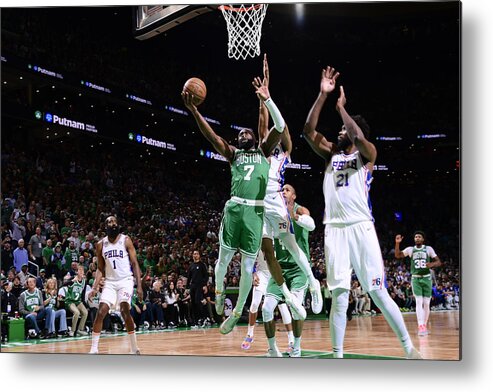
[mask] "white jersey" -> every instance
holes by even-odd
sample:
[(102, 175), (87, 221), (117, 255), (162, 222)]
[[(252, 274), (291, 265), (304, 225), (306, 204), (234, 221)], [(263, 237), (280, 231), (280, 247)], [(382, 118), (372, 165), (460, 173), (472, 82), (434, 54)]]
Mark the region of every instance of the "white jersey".
[(282, 191), (282, 188), (284, 184), (284, 174), (288, 163), (290, 163), (290, 158), (287, 152), (284, 151), (280, 143), (274, 148), (273, 152), (269, 158), (270, 160), (270, 165), (269, 174), (266, 192), (266, 195)]
[(372, 176), (369, 170), (363, 163), (360, 153), (357, 151), (348, 155), (341, 153), (333, 155), (325, 171), (325, 175), (323, 185), (323, 189), (325, 201), (324, 224), (337, 225), (349, 225), (365, 221), (373, 221), (369, 193)]
[(127, 236), (123, 234), (119, 234), (115, 243), (111, 243), (107, 237), (103, 238), (102, 254), (105, 261), (105, 272), (106, 280), (114, 281), (124, 279), (133, 276), (131, 269), (131, 265), (127, 249), (125, 243)]

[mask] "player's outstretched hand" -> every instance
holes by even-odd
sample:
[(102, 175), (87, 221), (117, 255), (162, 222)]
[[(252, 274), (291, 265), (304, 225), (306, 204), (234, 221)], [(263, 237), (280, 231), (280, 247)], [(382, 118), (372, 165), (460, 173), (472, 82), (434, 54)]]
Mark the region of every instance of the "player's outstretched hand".
[(327, 68), (322, 70), (321, 80), (320, 87), (320, 92), (324, 94), (328, 94), (332, 92), (335, 88), (337, 79), (341, 73), (337, 72), (333, 67), (327, 66)]
[(270, 97), (270, 93), (268, 87), (265, 83), (265, 79), (263, 83), (260, 78), (256, 77), (253, 81), (252, 84), (254, 87), (256, 91), (255, 91), (259, 99), (263, 101), (267, 101)]
[(183, 101), (186, 107), (192, 112), (196, 111), (197, 109), (197, 108), (193, 103), (193, 94), (191, 94), (185, 91), (184, 90), (181, 94)]
[(264, 54), (263, 65), (263, 81), (267, 88), (269, 87), (270, 77), (269, 67), (267, 59), (267, 54)]
[(401, 243), (404, 237), (399, 234), (397, 236), (396, 234), (395, 241), (398, 245), (399, 244)]
[(338, 111), (343, 108), (346, 104), (346, 99), (344, 91), (343, 86), (340, 86), (340, 95), (337, 101), (336, 108)]

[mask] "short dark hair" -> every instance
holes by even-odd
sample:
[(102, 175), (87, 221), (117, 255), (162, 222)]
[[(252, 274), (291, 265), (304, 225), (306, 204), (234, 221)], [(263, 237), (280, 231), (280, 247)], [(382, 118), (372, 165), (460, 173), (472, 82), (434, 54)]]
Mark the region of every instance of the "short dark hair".
[(425, 237), (425, 233), (423, 231), (419, 230), (417, 230), (416, 232), (415, 230), (414, 236), (417, 235), (421, 235), (424, 239)]
[(369, 139), (370, 133), (370, 128), (366, 120), (360, 115), (352, 115), (351, 118), (355, 121), (358, 126), (362, 131), (366, 139)]

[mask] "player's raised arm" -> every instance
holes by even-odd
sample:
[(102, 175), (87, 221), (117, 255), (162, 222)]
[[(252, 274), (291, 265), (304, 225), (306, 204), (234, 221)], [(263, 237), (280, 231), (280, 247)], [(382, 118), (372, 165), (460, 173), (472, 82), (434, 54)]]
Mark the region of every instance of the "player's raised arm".
[(400, 249), (400, 245), (404, 237), (398, 234), (395, 239), (395, 250), (394, 248), (395, 253), (395, 257), (396, 259), (400, 259), (405, 257), (405, 254)]
[[(269, 112), (263, 101), (259, 96), (260, 103), (259, 112), (259, 120), (258, 131), (260, 143), (266, 140), (266, 139), (269, 134), (269, 129), (268, 125), (269, 121)], [(289, 129), (286, 124), (284, 131), (281, 135), (281, 144), (284, 150), (290, 155), (292, 151), (292, 141), (290, 136)], [(264, 53), (263, 70), (263, 78), (262, 82), (268, 89), (270, 82), (270, 72), (267, 59), (267, 55)]]
[(263, 103), (267, 108), (274, 122), (274, 126), (260, 146), (265, 156), (269, 156), (275, 147), (281, 140), (281, 135), (284, 131), (286, 125), (282, 115), (270, 96), (270, 93), (265, 81), (261, 81), (259, 77), (256, 77), (252, 83), (255, 88), (258, 98), (263, 101)]
[[(268, 122), (269, 124), (269, 113), (267, 108), (264, 104), (262, 99), (259, 96), (259, 113), (258, 134), (260, 143), (262, 143), (268, 135), (269, 131)], [(270, 79), (270, 77), (266, 54), (264, 54), (263, 67), (263, 82), (268, 88)]]
[(140, 301), (144, 300), (143, 299), (143, 294), (141, 276), (141, 272), (140, 267), (138, 263), (135, 248), (130, 238), (131, 237), (126, 236), (125, 243), (131, 264), (134, 277), (136, 279), (137, 287), (137, 294)]
[(318, 124), (320, 113), (324, 105), (328, 95), (335, 89), (336, 81), (339, 76), (339, 72), (336, 72), (334, 68), (328, 66), (327, 68), (322, 70), (319, 94), (312, 107), (307, 117), (303, 130), (303, 134), (308, 143), (315, 153), (322, 157), (324, 160), (329, 161), (333, 152), (333, 144), (326, 140), (324, 136), (316, 130)]
[(354, 120), (347, 112), (345, 108), (346, 102), (346, 97), (344, 91), (343, 86), (340, 86), (340, 96), (337, 102), (336, 109), (339, 113), (342, 119), (347, 132), (347, 134), (350, 140), (367, 160), (372, 163), (376, 162), (377, 152), (376, 147), (370, 142), (366, 138), (363, 132)]
[(232, 162), (234, 155), (235, 147), (231, 145), (225, 140), (221, 137), (216, 134), (207, 122), (200, 113), (197, 108), (194, 104), (192, 99), (192, 95), (187, 92), (182, 92), (181, 95), (185, 105), (194, 117), (201, 132), (205, 137), (212, 145), (217, 152), (223, 156), (230, 162)]
[(88, 295), (88, 298), (90, 301), (99, 290), (99, 285), (100, 287), (101, 280), (104, 276), (105, 272), (105, 262), (104, 258), (102, 254), (102, 239), (96, 243), (96, 255), (98, 260), (96, 273), (94, 282), (91, 290)]

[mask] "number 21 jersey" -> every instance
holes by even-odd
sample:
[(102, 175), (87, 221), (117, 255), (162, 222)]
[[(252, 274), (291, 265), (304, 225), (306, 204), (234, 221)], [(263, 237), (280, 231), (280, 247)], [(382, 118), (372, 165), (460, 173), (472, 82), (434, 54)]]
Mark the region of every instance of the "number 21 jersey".
[(105, 274), (107, 280), (114, 281), (124, 279), (133, 276), (131, 269), (130, 261), (125, 242), (127, 236), (123, 234), (119, 234), (115, 243), (111, 243), (107, 237), (103, 238), (102, 254), (105, 261)]
[(342, 153), (334, 154), (326, 168), (323, 185), (323, 189), (325, 201), (324, 224), (339, 225), (348, 225), (366, 221), (373, 221), (369, 192), (372, 179), (371, 173), (363, 163), (360, 153), (357, 151), (348, 155)]

